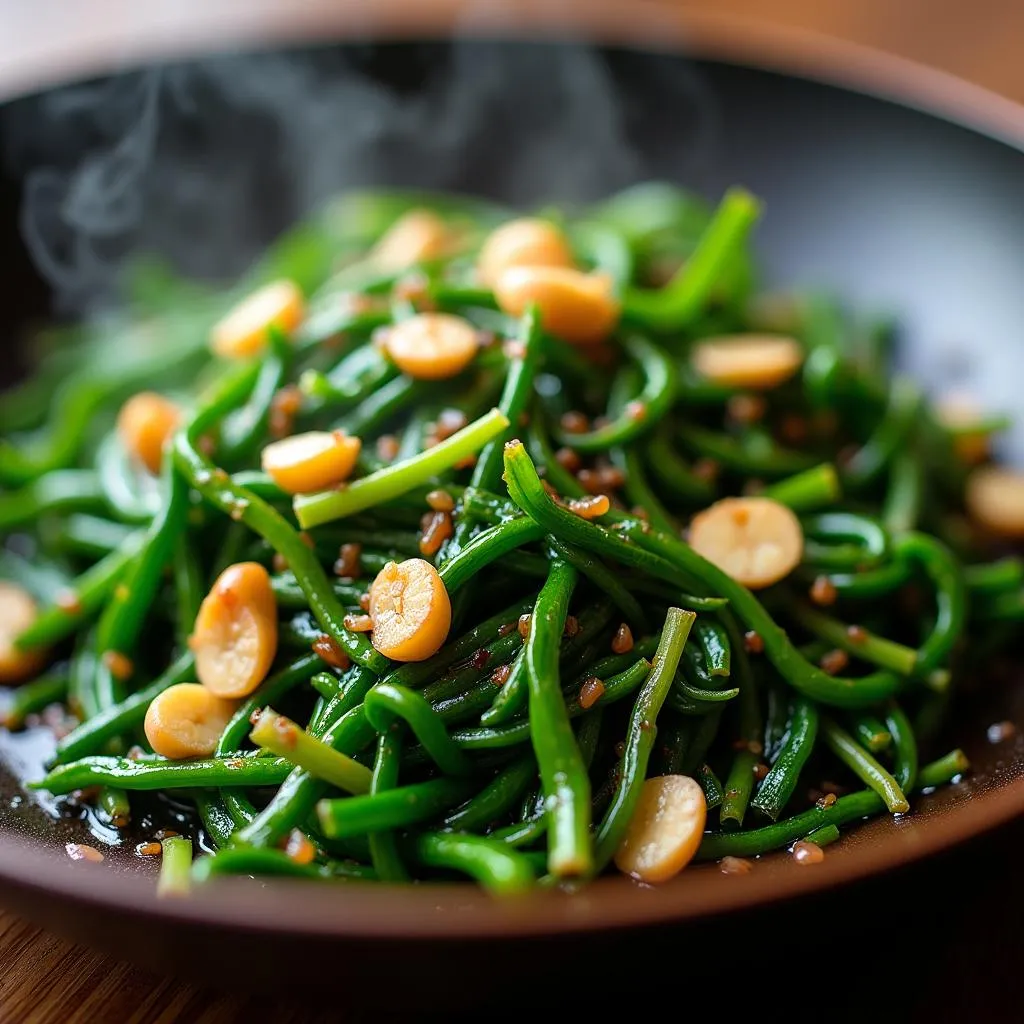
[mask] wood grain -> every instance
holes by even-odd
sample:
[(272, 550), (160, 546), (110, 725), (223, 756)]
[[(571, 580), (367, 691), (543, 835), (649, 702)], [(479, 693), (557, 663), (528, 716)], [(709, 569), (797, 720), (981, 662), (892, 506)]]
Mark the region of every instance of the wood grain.
[[(272, 1000), (224, 994), (153, 974), (60, 940), (5, 912), (0, 913), (0, 1021), (51, 1024), (104, 1021), (151, 1024), (185, 1021), (197, 1024), (227, 1024), (234, 1021), (355, 1021), (364, 1015), (358, 1009), (297, 1004), (293, 999)], [(811, 30), (882, 49), (950, 72), (1024, 103), (1024, 63), (1019, 58), (1019, 42), (1024, 34), (1024, 4), (1010, 0), (858, 0), (857, 4), (823, 0), (675, 0), (682, 8), (740, 15)], [(0, 40), (15, 38), (7, 11), (0, 7)], [(377, 1024), (388, 1017), (378, 1012), (372, 1016)]]
[[(323, 1007), (289, 998), (245, 997), (193, 986), (170, 977), (163, 977), (61, 940), (5, 912), (0, 912), (0, 1020), (6, 1024), (97, 1024), (102, 1021), (129, 1024), (172, 1024), (177, 1021), (193, 1024), (231, 1024), (236, 1021), (272, 1021), (278, 1024), (338, 1021), (338, 1004)], [(346, 1024), (359, 1021), (363, 1014), (357, 1010), (344, 1014)]]

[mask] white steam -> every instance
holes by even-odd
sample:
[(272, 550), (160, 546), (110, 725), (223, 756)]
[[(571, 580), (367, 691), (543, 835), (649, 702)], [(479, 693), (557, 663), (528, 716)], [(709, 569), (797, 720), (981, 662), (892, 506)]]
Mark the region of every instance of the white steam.
[(279, 231), (342, 189), (359, 186), (408, 186), (464, 190), (520, 204), (588, 201), (656, 172), (682, 180), (708, 150), (715, 111), (692, 68), (668, 58), (627, 55), (611, 59), (584, 45), (526, 45), (467, 42), (447, 47), (353, 48), (224, 57), (118, 76), (106, 82), (62, 89), (15, 105), (5, 113), (6, 161), (26, 179), (21, 224), (26, 243), (64, 311), (91, 311), (115, 295), (119, 271), (130, 253), (157, 252), (188, 274), (215, 279), (236, 276)]

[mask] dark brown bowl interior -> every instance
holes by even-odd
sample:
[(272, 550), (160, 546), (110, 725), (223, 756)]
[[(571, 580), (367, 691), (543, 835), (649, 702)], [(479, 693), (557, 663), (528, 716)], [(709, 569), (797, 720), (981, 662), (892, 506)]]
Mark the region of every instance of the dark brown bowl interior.
[[(1016, 280), (1024, 260), (1024, 166), (1019, 150), (965, 128), (890, 102), (783, 74), (665, 53), (602, 49), (586, 56), (616, 91), (633, 154), (628, 163), (589, 169), (585, 188), (595, 195), (633, 180), (658, 176), (683, 181), (712, 195), (739, 181), (766, 199), (768, 213), (757, 242), (772, 282), (832, 288), (861, 309), (898, 309), (905, 329), (905, 363), (933, 387), (965, 382), (999, 407), (1011, 406), (1024, 354), (1018, 327), (1024, 320), (1024, 294)], [(288, 950), (289, 982), (376, 973), (383, 955), (417, 958), (408, 975), (412, 984), (451, 957), (480, 957), (479, 940), (508, 939), (517, 957), (529, 954), (532, 942), (572, 933), (581, 936), (577, 954), (611, 931), (721, 914), (822, 890), (907, 863), (1002, 824), (1024, 811), (1024, 741), (988, 744), (985, 727), (1004, 718), (1024, 723), (1024, 680), (1020, 677), (961, 702), (952, 736), (970, 753), (974, 769), (968, 780), (923, 799), (903, 821), (876, 820), (852, 831), (817, 867), (803, 868), (784, 855), (764, 858), (747, 877), (724, 876), (713, 864), (688, 870), (676, 882), (655, 890), (610, 877), (571, 897), (547, 894), (514, 906), (495, 902), (468, 886), (328, 887), (232, 879), (191, 899), (160, 902), (129, 846), (102, 866), (70, 864), (62, 844), (82, 832), (79, 822), (46, 822), (27, 805), (10, 772), (4, 776), (0, 814), (0, 901), (36, 920), (98, 946), (164, 967), (204, 972), (229, 945), (257, 986), (273, 984), (275, 962)], [(466, 148), (441, 168), (418, 161), (415, 137), (391, 178), (523, 199), (542, 198), (543, 181), (533, 181), (533, 197), (503, 174), (502, 155), (519, 142), (529, 146), (530, 122), (482, 119)], [(513, 95), (527, 97), (538, 116), (546, 102), (544, 75), (582, 52), (574, 45), (462, 42), (458, 54), (502, 67)], [(315, 60), (343, 67), (356, 58), (381, 79), (415, 92), (419, 79), (407, 69), (448, 67), (454, 52), (448, 44), (387, 44), (358, 52), (318, 50)], [(44, 296), (13, 233), (19, 181), (7, 181), (7, 260), (22, 281), (23, 322), (38, 313)], [(598, 121), (563, 139), (554, 159), (571, 161), (602, 140)], [(287, 189), (262, 224), (263, 242), (298, 212), (300, 199)], [(23, 741), (0, 736), (0, 755), (16, 763)], [(281, 157), (268, 152), (267, 176), (281, 175)], [(125, 946), (124, 936), (140, 929), (147, 939)], [(1009, 446), (1011, 458), (1023, 450), (1017, 433)], [(901, 884), (913, 888), (917, 876), (904, 871)], [(670, 82), (675, 103), (665, 106), (665, 85)], [(856, 64), (836, 66), (849, 79)]]

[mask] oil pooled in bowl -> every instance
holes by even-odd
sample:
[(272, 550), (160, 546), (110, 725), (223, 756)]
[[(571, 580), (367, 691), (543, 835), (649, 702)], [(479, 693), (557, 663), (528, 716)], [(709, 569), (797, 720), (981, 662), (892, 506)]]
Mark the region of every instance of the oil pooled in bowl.
[[(193, 814), (163, 798), (141, 793), (132, 795), (132, 816), (128, 827), (119, 829), (104, 820), (86, 794), (55, 797), (43, 790), (30, 789), (28, 783), (43, 777), (56, 749), (56, 738), (53, 729), (33, 716), (25, 728), (15, 732), (0, 726), (0, 821), (5, 832), (36, 840), (50, 848), (60, 850), (71, 844), (83, 844), (94, 847), (103, 855), (105, 864), (115, 868), (155, 874), (159, 865), (159, 857), (138, 855), (137, 849), (168, 829), (195, 837), (205, 849), (205, 839)], [(10, 691), (0, 687), (0, 713), (9, 701)]]

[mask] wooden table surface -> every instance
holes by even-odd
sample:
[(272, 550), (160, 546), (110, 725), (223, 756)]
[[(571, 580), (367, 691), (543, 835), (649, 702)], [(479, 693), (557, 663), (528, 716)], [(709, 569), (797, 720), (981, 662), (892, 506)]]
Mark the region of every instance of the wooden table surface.
[[(64, 941), (0, 910), (0, 1022), (29, 1021), (45, 1024), (102, 1021), (154, 1024), (181, 1020), (203, 1024), (224, 1024), (237, 1020), (299, 1021), (326, 1020), (354, 1021), (363, 1017), (361, 1011), (339, 1013), (338, 1008), (299, 1006), (292, 1000), (232, 995), (201, 988), (167, 977), (161, 977)], [(740, 15), (819, 32), (875, 47), (948, 71), (1024, 103), (1024, 62), (1020, 58), (1020, 42), (1024, 35), (1024, 5), (1017, 0), (864, 0), (852, 3), (835, 0), (674, 0), (681, 8)], [(4, 29), (9, 15), (0, 2), (0, 40), (14, 37)], [(391, 1015), (366, 1012), (378, 1024)]]

